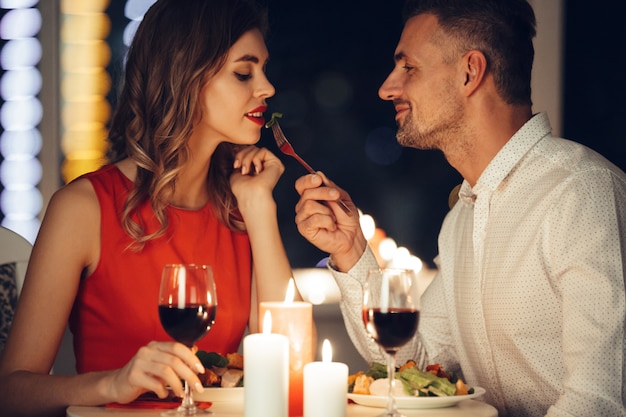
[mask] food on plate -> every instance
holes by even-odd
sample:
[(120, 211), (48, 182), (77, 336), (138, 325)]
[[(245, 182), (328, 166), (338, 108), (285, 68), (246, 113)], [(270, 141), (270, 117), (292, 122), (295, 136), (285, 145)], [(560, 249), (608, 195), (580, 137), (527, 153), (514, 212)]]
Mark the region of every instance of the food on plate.
[(243, 371), (238, 369), (228, 369), (221, 377), (220, 387), (229, 388), (243, 386)]
[(369, 375), (365, 374), (363, 371), (359, 371), (358, 373), (349, 377), (348, 382), (352, 389), (350, 392), (357, 394), (370, 394), (370, 387), (372, 382), (374, 382), (374, 378)]
[(242, 355), (238, 353), (230, 353), (226, 355), (226, 357), (228, 359), (228, 363), (227, 367), (233, 369), (238, 369), (242, 370), (243, 368), (243, 355)]
[(282, 118), (283, 114), (278, 112), (274, 112), (273, 114), (272, 112), (271, 118), (265, 125), (266, 128), (270, 128), (276, 121), (277, 118)]
[(205, 373), (198, 375), (204, 387), (221, 387), (226, 388), (243, 386), (243, 356), (238, 353), (231, 353), (224, 355), (214, 352), (208, 352), (199, 350), (196, 354), (205, 368)]
[[(395, 377), (403, 383), (400, 385), (396, 384), (396, 395), (401, 396), (450, 396), (471, 394), (475, 391), (466, 385), (463, 380), (454, 374), (447, 373), (440, 364), (428, 365), (425, 371), (420, 371), (414, 361), (409, 361), (396, 370)], [(376, 395), (386, 395), (387, 385), (387, 369), (385, 365), (374, 361), (367, 372), (360, 371), (348, 377), (348, 391), (355, 394)]]

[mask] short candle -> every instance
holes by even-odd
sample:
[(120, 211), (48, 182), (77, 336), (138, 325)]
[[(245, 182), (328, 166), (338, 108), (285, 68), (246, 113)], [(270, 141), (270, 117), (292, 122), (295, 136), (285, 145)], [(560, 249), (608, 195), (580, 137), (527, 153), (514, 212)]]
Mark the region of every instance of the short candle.
[(326, 338), (323, 343), (322, 354), (322, 362), (313, 362), (304, 366), (304, 417), (345, 417), (347, 410), (347, 392), (348, 366), (342, 363), (332, 362), (332, 349), (329, 341)]
[(244, 417), (268, 416), (277, 417), (287, 417), (288, 413), (289, 343), (288, 339), (283, 335), (270, 333), (272, 328), (272, 319), (271, 314), (268, 310), (264, 317), (264, 332), (249, 335), (245, 337), (243, 342), (245, 375), (244, 388)]

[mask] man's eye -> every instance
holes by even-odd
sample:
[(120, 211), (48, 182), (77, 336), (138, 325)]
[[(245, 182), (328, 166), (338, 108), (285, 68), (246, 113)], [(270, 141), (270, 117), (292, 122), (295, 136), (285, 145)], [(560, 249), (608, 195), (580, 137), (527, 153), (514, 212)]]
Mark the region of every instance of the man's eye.
[(243, 74), (235, 72), (236, 73), (234, 73), (238, 80), (239, 79), (241, 81), (245, 81), (250, 79), (251, 78), (251, 74)]
[(414, 67), (408, 65), (404, 65), (402, 68), (406, 71), (404, 72), (410, 72)]

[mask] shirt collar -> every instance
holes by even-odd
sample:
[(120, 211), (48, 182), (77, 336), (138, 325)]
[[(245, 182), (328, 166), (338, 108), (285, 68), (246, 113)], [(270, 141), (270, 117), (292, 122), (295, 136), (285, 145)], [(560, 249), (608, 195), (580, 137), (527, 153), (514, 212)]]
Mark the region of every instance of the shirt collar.
[(544, 111), (535, 115), (524, 124), (507, 142), (491, 161), (479, 178), (475, 186), (471, 187), (465, 179), (459, 191), (459, 197), (465, 204), (472, 204), (476, 201), (476, 196), (481, 192), (486, 190), (495, 191), (499, 185), (512, 171), (526, 153), (540, 140), (551, 133), (551, 126), (547, 115)]

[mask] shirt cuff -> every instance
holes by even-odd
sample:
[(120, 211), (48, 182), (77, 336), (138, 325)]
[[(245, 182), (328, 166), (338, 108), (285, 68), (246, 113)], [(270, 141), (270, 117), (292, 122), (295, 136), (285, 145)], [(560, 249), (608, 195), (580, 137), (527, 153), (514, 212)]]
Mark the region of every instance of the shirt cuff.
[(332, 256), (329, 257), (327, 265), (329, 270), (333, 276), (338, 285), (341, 290), (348, 289), (354, 286), (355, 282), (362, 286), (365, 281), (369, 270), (379, 268), (379, 267), (374, 254), (368, 244), (360, 259), (357, 262), (350, 270), (345, 273), (337, 270), (332, 259)]

